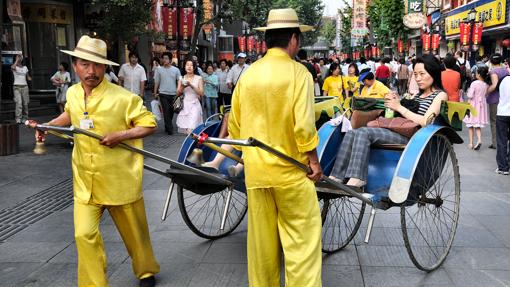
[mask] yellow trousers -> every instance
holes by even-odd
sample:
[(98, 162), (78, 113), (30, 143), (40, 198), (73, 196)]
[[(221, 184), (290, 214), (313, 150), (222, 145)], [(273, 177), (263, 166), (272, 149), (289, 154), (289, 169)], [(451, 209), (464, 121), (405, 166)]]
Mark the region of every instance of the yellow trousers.
[(266, 287), (280, 286), (280, 270), (282, 251), (284, 255), (285, 273), (285, 287), (314, 287), (321, 286), (321, 269), (322, 265), (321, 242), (321, 233), (322, 223), (316, 191), (313, 182), (306, 178), (301, 181), (287, 186), (248, 190), (248, 225), (247, 244), (249, 285), (253, 287)]
[(142, 279), (153, 275), (159, 272), (159, 265), (154, 256), (150, 240), (143, 198), (135, 202), (129, 204), (117, 206), (106, 206), (94, 204), (86, 204), (75, 201), (74, 206), (74, 216), (75, 238), (78, 256), (78, 286), (92, 286), (97, 287), (108, 286), (108, 282), (106, 273), (107, 263), (103, 242), (99, 228), (100, 219), (105, 209), (108, 210), (122, 238), (132, 260), (132, 267), (137, 278)]

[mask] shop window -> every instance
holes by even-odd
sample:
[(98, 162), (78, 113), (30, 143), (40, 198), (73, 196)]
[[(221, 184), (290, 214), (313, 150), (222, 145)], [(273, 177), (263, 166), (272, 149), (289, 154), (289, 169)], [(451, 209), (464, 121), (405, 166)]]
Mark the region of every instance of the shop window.
[(231, 37), (218, 37), (218, 50), (221, 51), (234, 51), (233, 42), (233, 38)]
[(5, 25), (5, 23), (3, 27), (2, 40), (2, 49), (3, 51), (7, 50), (12, 51), (23, 51), (22, 40), (22, 33), (23, 29), (22, 25)]

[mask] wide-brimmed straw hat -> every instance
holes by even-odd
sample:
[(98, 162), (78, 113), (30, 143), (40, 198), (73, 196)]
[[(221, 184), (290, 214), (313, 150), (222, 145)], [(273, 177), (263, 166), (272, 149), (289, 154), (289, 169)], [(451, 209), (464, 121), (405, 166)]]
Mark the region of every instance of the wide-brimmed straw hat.
[(301, 32), (306, 32), (311, 31), (314, 29), (312, 26), (300, 24), (297, 14), (295, 10), (291, 8), (287, 8), (283, 9), (274, 9), (269, 11), (269, 13), (266, 27), (259, 27), (254, 29), (260, 31), (265, 31), (274, 29), (295, 28), (299, 28)]
[(92, 38), (86, 35), (81, 37), (73, 51), (65, 50), (59, 50), (62, 52), (81, 59), (87, 60), (98, 63), (117, 66), (120, 65), (116, 63), (107, 59), (107, 45), (102, 39)]

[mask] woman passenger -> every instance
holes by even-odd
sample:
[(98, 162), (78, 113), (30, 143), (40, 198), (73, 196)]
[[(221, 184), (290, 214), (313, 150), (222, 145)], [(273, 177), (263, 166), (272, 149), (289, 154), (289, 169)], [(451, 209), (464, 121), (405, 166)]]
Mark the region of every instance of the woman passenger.
[[(347, 185), (360, 188), (366, 184), (370, 151), (371, 144), (406, 144), (410, 139), (397, 133), (385, 128), (375, 128), (363, 127), (358, 129), (348, 131), (343, 140), (336, 159), (330, 178), (340, 181), (347, 180)], [(442, 90), (440, 62), (433, 55), (426, 55), (421, 58), (418, 58), (414, 67), (414, 76), (421, 92), (414, 98), (419, 104), (419, 109), (417, 113), (411, 111), (401, 105), (398, 95), (392, 93), (385, 96), (385, 106), (400, 114), (402, 116), (424, 127), (433, 117), (439, 114), (442, 101), (446, 101), (448, 99), (446, 94)]]

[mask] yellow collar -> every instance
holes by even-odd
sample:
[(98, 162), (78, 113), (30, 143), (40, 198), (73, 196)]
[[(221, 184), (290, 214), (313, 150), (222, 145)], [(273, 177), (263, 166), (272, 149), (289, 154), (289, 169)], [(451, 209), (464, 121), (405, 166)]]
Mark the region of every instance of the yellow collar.
[[(99, 83), (99, 85), (92, 89), (91, 95), (92, 97), (102, 95), (106, 89), (108, 84), (106, 79), (103, 76), (103, 80)], [(79, 87), (79, 91), (82, 97), (86, 96), (85, 95), (85, 94), (82, 84), (80, 83)]]
[(283, 50), (280, 48), (272, 48), (268, 50), (266, 55), (273, 57), (285, 57), (291, 59), (289, 55)]

